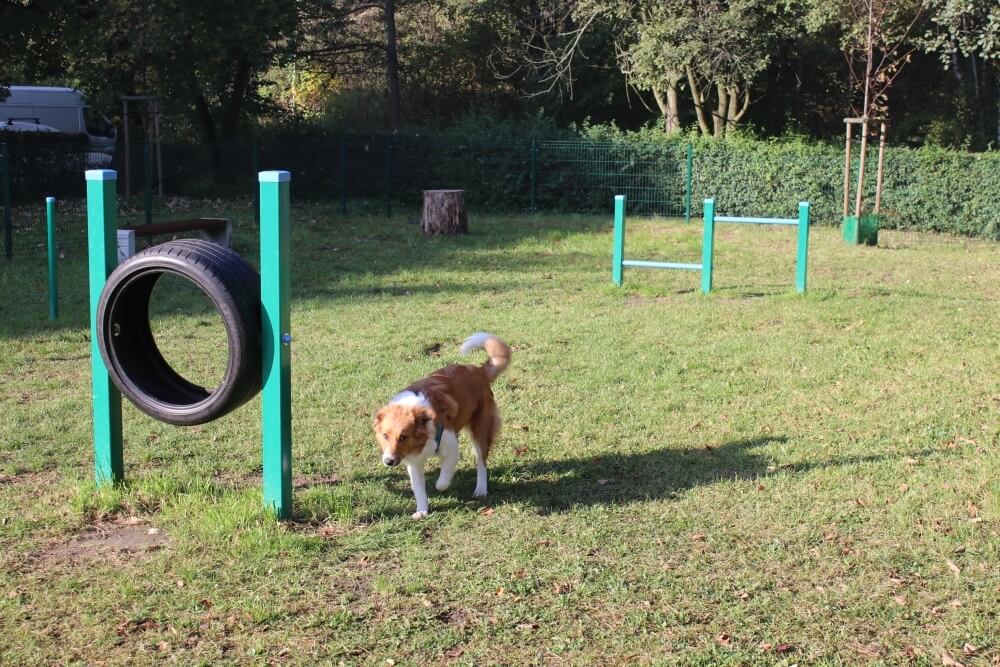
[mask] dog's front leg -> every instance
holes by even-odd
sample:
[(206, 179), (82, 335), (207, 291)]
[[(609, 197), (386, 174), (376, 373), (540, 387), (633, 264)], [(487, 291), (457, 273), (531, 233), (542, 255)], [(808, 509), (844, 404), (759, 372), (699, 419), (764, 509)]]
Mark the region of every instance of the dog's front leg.
[(426, 488), (424, 469), (424, 460), (418, 461), (409, 461), (406, 463), (410, 479), (412, 489), (416, 500), (417, 510), (412, 516), (413, 519), (421, 519), (426, 517), (429, 513), (428, 500)]
[(442, 461), (439, 476), (435, 487), (440, 491), (444, 491), (449, 488), (456, 470), (459, 460), (459, 449), (457, 436), (452, 430), (445, 430), (442, 435), (441, 443), (439, 445), (439, 454)]

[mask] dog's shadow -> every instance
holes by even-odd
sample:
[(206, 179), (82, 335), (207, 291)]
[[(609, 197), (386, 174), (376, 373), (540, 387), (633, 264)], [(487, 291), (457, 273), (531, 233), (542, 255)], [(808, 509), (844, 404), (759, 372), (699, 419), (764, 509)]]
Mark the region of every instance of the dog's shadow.
[[(777, 474), (798, 474), (819, 468), (859, 465), (906, 455), (887, 453), (794, 463), (780, 462), (760, 450), (770, 444), (786, 442), (787, 436), (767, 436), (738, 440), (697, 449), (661, 449), (639, 453), (606, 453), (583, 457), (554, 460), (520, 460), (490, 467), (490, 494), (484, 504), (509, 503), (530, 505), (540, 514), (567, 512), (576, 508), (601, 505), (619, 505), (674, 497), (693, 488), (726, 480), (754, 480)], [(468, 465), (461, 467), (447, 492), (437, 492), (432, 489), (438, 470), (429, 466), (427, 471), (432, 512), (444, 512), (469, 507), (476, 472)], [(362, 477), (359, 481), (376, 481), (390, 486), (395, 493), (403, 493), (412, 503), (412, 493), (405, 477), (385, 472)], [(926, 455), (930, 452), (909, 452), (914, 456)]]

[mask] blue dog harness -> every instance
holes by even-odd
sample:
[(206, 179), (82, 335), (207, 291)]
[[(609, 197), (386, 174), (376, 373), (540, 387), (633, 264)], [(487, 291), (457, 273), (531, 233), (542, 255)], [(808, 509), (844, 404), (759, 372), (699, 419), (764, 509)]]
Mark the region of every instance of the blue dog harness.
[(442, 422), (437, 425), (436, 429), (435, 438), (435, 453), (437, 453), (439, 449), (444, 429), (444, 424)]

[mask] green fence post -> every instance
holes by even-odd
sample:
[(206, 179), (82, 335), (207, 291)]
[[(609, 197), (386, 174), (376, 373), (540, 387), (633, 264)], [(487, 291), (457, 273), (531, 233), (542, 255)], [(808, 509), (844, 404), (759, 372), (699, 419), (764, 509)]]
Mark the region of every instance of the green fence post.
[(693, 172), (693, 150), (692, 143), (688, 141), (686, 152), (686, 178), (685, 201), (685, 219), (686, 223), (691, 223), (692, 186)]
[(58, 298), (57, 275), (57, 257), (55, 217), (56, 213), (56, 199), (50, 196), (46, 198), (47, 247), (48, 257), (49, 301), (50, 320), (58, 320)]
[(263, 478), (263, 497), (265, 505), (275, 511), (279, 519), (290, 518), (292, 506), (292, 480), (291, 469), (292, 437), (291, 428), (290, 287), (289, 267), (290, 261), (290, 173), (286, 171), (259, 172), (260, 206), (260, 255), (263, 374), (262, 404)]
[(342, 139), (340, 143), (340, 153), (339, 157), (341, 181), (340, 185), (341, 197), (341, 207), (342, 213), (346, 216), (348, 212), (348, 186), (347, 163), (348, 156), (346, 139)]
[(145, 224), (152, 224), (152, 188), (153, 172), (152, 153), (149, 141), (144, 142), (144, 150), (143, 154), (144, 166), (144, 216)]
[(796, 291), (799, 293), (805, 293), (807, 284), (807, 264), (810, 220), (809, 219), (810, 206), (809, 202), (800, 202), (798, 210), (799, 214), (796, 267)]
[(536, 209), (536, 181), (537, 159), (537, 143), (536, 139), (532, 139), (530, 153), (530, 209), (533, 213)]
[(614, 221), (613, 244), (612, 273), (613, 284), (621, 286), (623, 282), (624, 240), (624, 224), (625, 202), (625, 195), (616, 195), (614, 198)]
[(89, 276), (93, 425), (96, 481), (100, 484), (121, 482), (124, 476), (122, 444), (121, 395), (111, 379), (99, 350), (97, 319), (99, 300), (107, 278), (117, 265), (117, 172), (110, 170), (88, 170), (85, 175), (87, 188), (88, 242)]
[(385, 197), (386, 217), (391, 219), (392, 213), (392, 207), (391, 203), (392, 191), (392, 150), (391, 137), (387, 137), (385, 148)]
[(712, 288), (714, 248), (715, 208), (713, 199), (704, 200), (703, 219), (704, 226), (703, 231), (702, 265), (701, 280), (701, 291), (707, 295)]
[(0, 142), (0, 202), (3, 206), (4, 212), (3, 218), (4, 252), (6, 260), (12, 260), (12, 248), (13, 242), (12, 233), (13, 229), (11, 204), (11, 170), (9, 148), (5, 142)]

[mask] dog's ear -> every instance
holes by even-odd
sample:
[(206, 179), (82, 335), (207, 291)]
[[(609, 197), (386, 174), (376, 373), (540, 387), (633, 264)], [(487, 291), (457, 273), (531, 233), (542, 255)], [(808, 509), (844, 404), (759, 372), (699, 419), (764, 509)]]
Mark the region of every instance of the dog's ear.
[(386, 410), (387, 409), (383, 408), (376, 413), (374, 417), (372, 426), (374, 431), (377, 432), (380, 430), (381, 423), (385, 416)]

